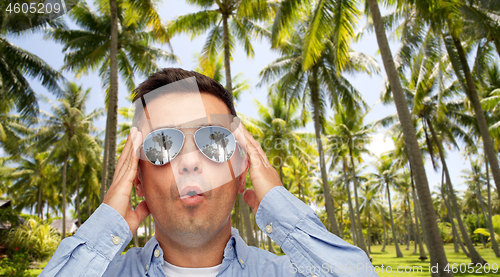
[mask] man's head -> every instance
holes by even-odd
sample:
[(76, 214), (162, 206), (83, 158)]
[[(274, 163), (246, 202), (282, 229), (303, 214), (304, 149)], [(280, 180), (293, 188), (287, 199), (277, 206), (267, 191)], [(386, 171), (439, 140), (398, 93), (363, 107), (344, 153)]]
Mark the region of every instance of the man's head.
[[(217, 82), (199, 73), (170, 67), (152, 75), (135, 90), (136, 113), (134, 117), (134, 124), (143, 134), (144, 139), (151, 131), (165, 127), (180, 128), (185, 138), (183, 146), (175, 158), (163, 165), (156, 165), (145, 159), (145, 150), (140, 148), (141, 158), (134, 183), (138, 196), (144, 196), (155, 221), (157, 237), (161, 236), (181, 246), (196, 247), (206, 244), (224, 228), (230, 227), (230, 215), (238, 192), (243, 192), (246, 176), (246, 161), (241, 163), (242, 157), (236, 153), (228, 162), (220, 163), (208, 159), (196, 146), (193, 135), (200, 125), (217, 125), (230, 129), (231, 120), (236, 114), (231, 95)], [(181, 197), (182, 190), (188, 187), (202, 188), (204, 192), (196, 201), (188, 201)], [(194, 76), (197, 84), (184, 82)]]

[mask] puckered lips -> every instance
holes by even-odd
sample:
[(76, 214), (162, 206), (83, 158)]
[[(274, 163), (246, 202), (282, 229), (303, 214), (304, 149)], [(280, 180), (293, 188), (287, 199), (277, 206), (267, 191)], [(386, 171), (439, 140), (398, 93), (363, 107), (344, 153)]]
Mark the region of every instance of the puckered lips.
[(180, 198), (183, 203), (187, 205), (196, 205), (201, 202), (204, 198), (204, 194), (202, 192), (201, 188), (196, 186), (188, 186), (183, 188), (180, 192)]

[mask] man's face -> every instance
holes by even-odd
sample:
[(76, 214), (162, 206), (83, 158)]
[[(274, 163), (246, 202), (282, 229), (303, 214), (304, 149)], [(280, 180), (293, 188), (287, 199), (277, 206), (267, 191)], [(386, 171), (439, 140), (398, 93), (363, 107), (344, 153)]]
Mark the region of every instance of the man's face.
[[(184, 144), (178, 155), (170, 162), (164, 165), (154, 165), (147, 161), (142, 150), (137, 175), (134, 181), (138, 196), (144, 196), (150, 211), (154, 218), (157, 235), (165, 236), (181, 245), (194, 247), (205, 243), (218, 233), (222, 228), (230, 223), (230, 214), (235, 202), (237, 193), (243, 191), (246, 174), (246, 164), (241, 164), (239, 172), (244, 172), (240, 176), (233, 179), (227, 162), (219, 163), (210, 160), (199, 151), (192, 135), (186, 133), (195, 133), (196, 128), (182, 129), (185, 136)], [(221, 100), (214, 96), (206, 93), (169, 93), (161, 96), (147, 103), (147, 109), (154, 129), (166, 126), (196, 127), (200, 123), (220, 125), (228, 129), (231, 122), (227, 120), (218, 121), (217, 124), (210, 119), (212, 114), (227, 114), (231, 118), (229, 109)], [(194, 187), (202, 189), (204, 195), (193, 198), (180, 197), (188, 187)], [(151, 130), (146, 120), (141, 121), (139, 128), (145, 138)], [(239, 158), (236, 154), (231, 159), (232, 163)]]

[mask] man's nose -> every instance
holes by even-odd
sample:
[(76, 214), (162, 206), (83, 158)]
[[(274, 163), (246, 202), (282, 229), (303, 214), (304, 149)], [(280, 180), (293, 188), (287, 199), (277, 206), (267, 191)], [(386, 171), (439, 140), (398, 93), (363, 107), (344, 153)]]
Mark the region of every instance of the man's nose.
[(202, 167), (201, 158), (202, 153), (198, 149), (194, 141), (193, 135), (189, 134), (186, 134), (185, 141), (183, 147), (179, 156), (178, 173), (181, 174), (185, 174), (202, 173)]

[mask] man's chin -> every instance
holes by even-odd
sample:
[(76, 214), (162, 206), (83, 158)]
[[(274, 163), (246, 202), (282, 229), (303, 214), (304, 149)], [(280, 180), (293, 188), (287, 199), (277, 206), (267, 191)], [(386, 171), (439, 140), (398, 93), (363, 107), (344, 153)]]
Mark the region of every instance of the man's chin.
[(190, 218), (192, 219), (187, 219), (183, 222), (180, 222), (175, 230), (171, 230), (171, 237), (177, 241), (178, 243), (187, 247), (199, 247), (207, 243), (211, 240), (214, 235), (214, 228), (210, 226), (207, 226), (207, 224), (196, 219)]

